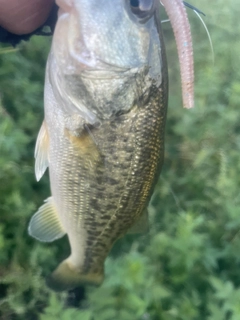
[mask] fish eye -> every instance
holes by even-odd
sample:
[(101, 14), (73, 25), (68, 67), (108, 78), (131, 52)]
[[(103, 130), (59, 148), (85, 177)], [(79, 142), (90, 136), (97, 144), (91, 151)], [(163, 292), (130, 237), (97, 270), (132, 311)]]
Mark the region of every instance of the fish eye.
[(133, 14), (138, 17), (138, 18), (143, 19), (149, 18), (152, 14), (153, 12), (153, 8), (154, 0), (129, 0), (130, 4), (130, 8)]

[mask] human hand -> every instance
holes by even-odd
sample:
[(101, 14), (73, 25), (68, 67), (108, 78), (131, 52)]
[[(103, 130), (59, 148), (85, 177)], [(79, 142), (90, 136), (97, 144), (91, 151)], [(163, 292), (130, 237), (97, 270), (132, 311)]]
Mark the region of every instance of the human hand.
[(19, 35), (31, 33), (45, 22), (48, 17), (54, 2), (54, 0), (0, 0), (0, 26), (15, 34), (19, 34)]

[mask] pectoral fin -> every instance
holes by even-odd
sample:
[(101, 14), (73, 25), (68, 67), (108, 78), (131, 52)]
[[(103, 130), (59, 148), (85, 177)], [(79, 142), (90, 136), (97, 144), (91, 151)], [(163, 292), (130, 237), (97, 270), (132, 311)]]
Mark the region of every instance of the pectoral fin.
[(43, 122), (38, 135), (35, 150), (35, 173), (37, 181), (39, 181), (48, 167), (48, 155), (49, 141), (47, 129), (45, 121), (43, 121)]
[(71, 143), (77, 153), (78, 152), (83, 157), (89, 158), (93, 161), (96, 162), (98, 161), (100, 166), (102, 161), (103, 161), (102, 156), (94, 136), (90, 129), (86, 124), (84, 128), (79, 136), (74, 135), (71, 131), (66, 128), (65, 131), (65, 135)]
[(137, 222), (129, 229), (127, 233), (129, 234), (146, 233), (149, 231), (148, 213), (147, 209), (146, 209), (143, 214)]
[(45, 242), (51, 242), (64, 236), (66, 232), (65, 231), (60, 221), (56, 210), (54, 205), (53, 198), (51, 197), (44, 201), (47, 202), (41, 206), (31, 219), (28, 229), (29, 235), (30, 235), (40, 241)]

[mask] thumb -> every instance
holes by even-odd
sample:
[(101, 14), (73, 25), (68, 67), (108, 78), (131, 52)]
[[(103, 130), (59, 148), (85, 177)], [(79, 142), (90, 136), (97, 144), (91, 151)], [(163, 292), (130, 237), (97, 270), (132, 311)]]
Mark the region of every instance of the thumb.
[(15, 34), (27, 34), (32, 32), (39, 27), (45, 22), (49, 15), (54, 2), (54, 0), (4, 0), (0, 0), (0, 26)]

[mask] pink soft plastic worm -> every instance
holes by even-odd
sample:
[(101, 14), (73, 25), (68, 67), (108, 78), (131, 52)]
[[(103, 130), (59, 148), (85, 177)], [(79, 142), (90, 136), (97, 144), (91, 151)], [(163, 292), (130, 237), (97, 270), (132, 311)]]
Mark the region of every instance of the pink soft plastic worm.
[(194, 79), (193, 56), (193, 51), (191, 35), (190, 27), (185, 7), (182, 0), (161, 0), (161, 2), (165, 8), (166, 11), (171, 23), (176, 41), (179, 59), (181, 76), (183, 104), (184, 108), (192, 108), (194, 105)]

